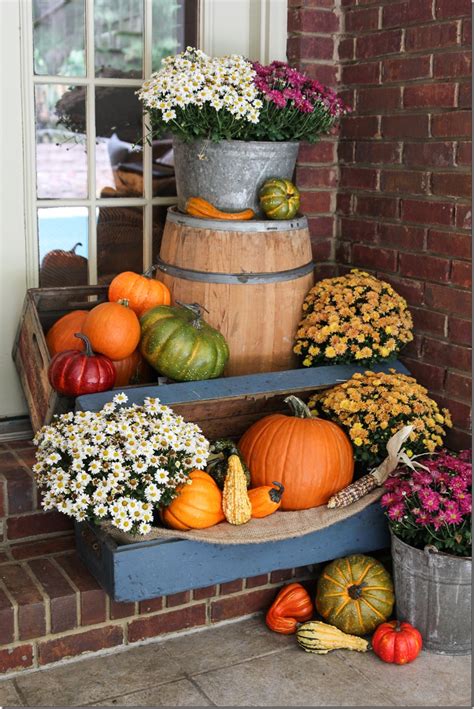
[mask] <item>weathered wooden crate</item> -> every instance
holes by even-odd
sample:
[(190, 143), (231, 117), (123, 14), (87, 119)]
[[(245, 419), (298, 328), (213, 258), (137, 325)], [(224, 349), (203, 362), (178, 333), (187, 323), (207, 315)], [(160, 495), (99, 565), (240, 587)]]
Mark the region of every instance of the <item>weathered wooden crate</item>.
[[(325, 529), (298, 538), (259, 544), (221, 545), (177, 539), (156, 540), (119, 546), (108, 534), (88, 524), (76, 525), (76, 536), (78, 551), (91, 572), (114, 599), (122, 601), (140, 600), (281, 569), (321, 562), (349, 553), (368, 552), (388, 546), (389, 540), (387, 526), (379, 504), (375, 503), (356, 515)], [(287, 409), (282, 400), (291, 393), (307, 399), (311, 393), (348, 379), (357, 371), (364, 371), (363, 367), (348, 365), (331, 366), (225, 378), (205, 381), (130, 388), (127, 392), (129, 403), (141, 404), (146, 396), (157, 397), (187, 420), (197, 422), (210, 440), (221, 436), (239, 437), (253, 422), (270, 413)], [(114, 396), (112, 391), (77, 398), (76, 409), (97, 411)], [(386, 371), (391, 367), (406, 374), (405, 366), (394, 360), (383, 365), (374, 365), (374, 371)]]

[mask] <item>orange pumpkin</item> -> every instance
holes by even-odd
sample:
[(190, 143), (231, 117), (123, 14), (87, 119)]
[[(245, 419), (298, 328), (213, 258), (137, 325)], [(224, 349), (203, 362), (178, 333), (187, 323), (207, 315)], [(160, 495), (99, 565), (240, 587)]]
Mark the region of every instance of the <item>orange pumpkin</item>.
[(281, 505), (281, 499), (285, 488), (278, 482), (273, 482), (271, 486), (265, 485), (248, 490), (248, 496), (250, 500), (252, 518), (263, 518), (275, 512)]
[(284, 634), (291, 634), (296, 632), (297, 623), (310, 620), (313, 614), (313, 605), (310, 596), (304, 587), (298, 583), (291, 583), (281, 589), (267, 613), (266, 618), (266, 624), (272, 631)]
[(193, 484), (186, 484), (181, 487), (179, 496), (173, 500), (169, 506), (163, 510), (161, 514), (162, 520), (166, 526), (179, 530), (202, 529), (216, 525), (224, 520), (224, 514), (222, 508), (222, 492), (209, 474), (199, 470), (191, 471), (189, 476)]
[(120, 387), (132, 384), (141, 384), (156, 381), (156, 374), (144, 359), (138, 349), (124, 359), (116, 360), (112, 360), (116, 373), (115, 387)]
[(296, 510), (307, 509), (327, 503), (330, 497), (346, 486), (352, 481), (354, 468), (354, 458), (351, 444), (347, 436), (341, 428), (332, 422), (313, 417), (307, 406), (293, 395), (284, 400), (290, 406), (293, 415), (275, 414), (260, 419), (247, 430), (241, 439), (238, 446), (251, 474), (252, 486), (270, 485), (272, 480), (278, 479), (284, 486), (285, 490), (281, 506), (281, 510)]
[(109, 285), (108, 296), (109, 301), (119, 302), (122, 298), (128, 300), (129, 306), (136, 314), (140, 318), (143, 313), (153, 307), (161, 305), (170, 305), (171, 297), (169, 289), (161, 281), (129, 271), (118, 274)]
[(119, 302), (108, 302), (99, 304), (90, 311), (84, 321), (82, 328), (82, 332), (89, 340), (94, 351), (103, 354), (114, 360), (120, 360), (130, 356), (137, 347), (141, 333), (139, 320), (134, 312), (128, 306), (127, 300)]
[(55, 322), (48, 331), (46, 337), (46, 343), (51, 357), (60, 352), (68, 350), (72, 350), (83, 351), (84, 345), (80, 339), (75, 337), (75, 333), (81, 332), (82, 326), (86, 317), (89, 312), (82, 310), (76, 310), (68, 313)]

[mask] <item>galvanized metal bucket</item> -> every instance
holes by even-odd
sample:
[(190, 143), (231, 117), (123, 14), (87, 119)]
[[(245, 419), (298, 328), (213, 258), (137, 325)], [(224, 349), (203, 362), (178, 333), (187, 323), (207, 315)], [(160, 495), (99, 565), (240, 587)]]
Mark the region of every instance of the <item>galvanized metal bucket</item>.
[(174, 137), (173, 142), (175, 171), (178, 201), (178, 208), (184, 212), (186, 200), (190, 197), (200, 196), (224, 211), (239, 211), (250, 208), (260, 215), (258, 197), (258, 192), (265, 180), (274, 177), (292, 179), (299, 147), (299, 142), (246, 141), (230, 140), (216, 143), (209, 140), (202, 140), (186, 143)]
[(471, 558), (458, 557), (438, 552), (434, 547), (427, 546), (423, 551), (408, 545), (392, 534), (392, 552), (397, 618), (402, 621), (406, 621), (417, 627), (422, 636), (425, 649), (440, 654), (456, 655), (469, 654), (471, 650)]

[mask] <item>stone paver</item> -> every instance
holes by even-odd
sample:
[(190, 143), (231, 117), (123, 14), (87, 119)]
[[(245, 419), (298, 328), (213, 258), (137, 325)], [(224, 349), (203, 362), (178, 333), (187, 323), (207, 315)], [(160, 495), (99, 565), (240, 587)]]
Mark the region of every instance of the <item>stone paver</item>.
[(423, 652), (415, 663), (402, 667), (384, 664), (374, 654), (339, 651), (320, 656), (305, 653), (296, 645), (294, 637), (274, 634), (267, 629), (261, 616), (219, 627), (201, 631), (103, 656), (83, 660), (49, 669), (23, 674), (0, 682), (0, 706), (228, 706), (470, 706), (470, 656), (461, 657), (443, 656)]

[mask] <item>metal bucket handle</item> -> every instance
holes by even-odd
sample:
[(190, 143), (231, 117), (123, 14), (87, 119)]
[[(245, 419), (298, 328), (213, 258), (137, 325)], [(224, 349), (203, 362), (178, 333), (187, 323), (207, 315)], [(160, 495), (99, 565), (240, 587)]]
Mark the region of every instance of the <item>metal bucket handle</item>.
[(426, 545), (423, 550), (427, 558), (428, 562), (428, 566), (431, 566), (435, 556), (438, 555), (439, 551), (434, 545)]

